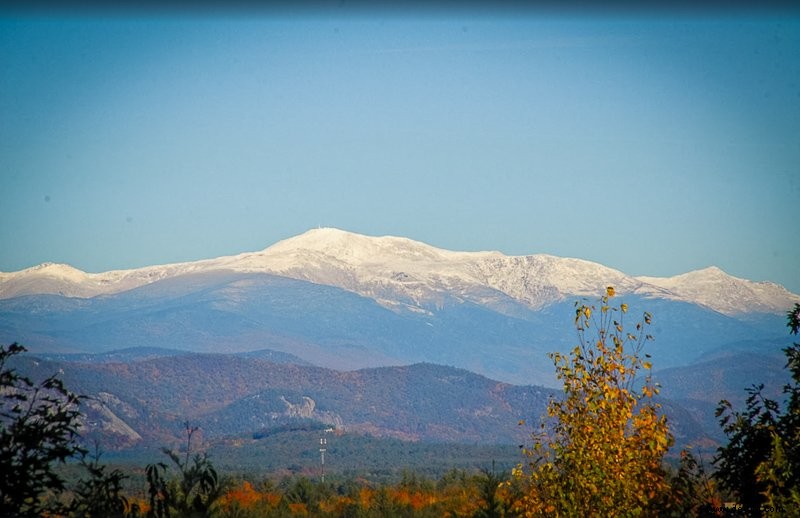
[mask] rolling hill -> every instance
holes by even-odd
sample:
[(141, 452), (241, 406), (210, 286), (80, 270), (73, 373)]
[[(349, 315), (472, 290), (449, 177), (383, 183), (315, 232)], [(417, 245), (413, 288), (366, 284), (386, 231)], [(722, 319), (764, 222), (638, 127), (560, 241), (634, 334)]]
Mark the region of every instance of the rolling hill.
[(536, 420), (544, 410), (550, 391), (542, 387), (509, 385), (460, 369), (429, 364), (342, 371), (219, 354), (190, 354), (175, 356), (165, 356), (124, 363), (51, 361), (27, 355), (14, 361), (14, 366), (23, 374), (38, 380), (58, 371), (70, 390), (89, 396), (89, 430), (105, 444), (127, 447), (142, 442), (172, 441), (181, 422), (188, 421), (201, 427), (207, 439), (263, 433), (308, 421), (321, 423), (343, 432), (408, 440), (514, 444), (525, 439), (528, 431), (518, 426), (519, 419)]
[[(86, 416), (83, 440), (97, 441), (108, 451), (151, 449), (164, 444), (176, 446), (184, 422), (200, 427), (204, 442), (221, 447), (243, 441), (250, 442), (290, 432), (309, 432), (330, 429), (341, 435), (394, 439), (410, 442), (485, 445), (525, 445), (545, 412), (547, 401), (558, 392), (539, 386), (518, 386), (496, 381), (462, 369), (426, 363), (402, 366), (339, 371), (311, 366), (275, 362), (240, 355), (196, 354), (152, 356), (152, 351), (127, 350), (124, 355), (135, 359), (125, 362), (108, 362), (104, 355), (92, 361), (47, 360), (28, 354), (14, 359), (13, 366), (22, 374), (38, 380), (58, 371), (69, 389), (88, 396), (83, 407)], [(706, 398), (701, 401), (678, 391), (661, 400), (679, 447), (689, 444), (709, 445), (722, 438), (713, 416), (713, 403)], [(727, 396), (740, 391), (733, 388), (718, 395)]]

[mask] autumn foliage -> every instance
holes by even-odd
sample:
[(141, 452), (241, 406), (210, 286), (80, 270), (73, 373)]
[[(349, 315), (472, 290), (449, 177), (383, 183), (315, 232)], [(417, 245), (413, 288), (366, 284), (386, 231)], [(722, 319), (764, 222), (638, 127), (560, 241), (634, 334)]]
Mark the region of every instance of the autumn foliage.
[(563, 383), (563, 398), (553, 398), (548, 405), (547, 417), (533, 436), (533, 447), (527, 450), (530, 460), (528, 466), (520, 466), (514, 474), (527, 483), (528, 489), (517, 505), (517, 511), (524, 516), (585, 516), (654, 515), (664, 508), (670, 489), (662, 461), (673, 440), (666, 421), (653, 397), (659, 392), (650, 375), (652, 366), (643, 350), (644, 344), (652, 338), (645, 332), (653, 317), (647, 313), (627, 331), (628, 306), (624, 303), (614, 306), (610, 303), (616, 292), (609, 287), (599, 306), (576, 303), (575, 320), (579, 344), (567, 355), (556, 353), (550, 355), (555, 365), (558, 379)]
[[(437, 482), (425, 479), (414, 479), (411, 483), (404, 481), (394, 485), (374, 485), (364, 481), (358, 483), (351, 481), (338, 485), (329, 483), (325, 484), (302, 478), (287, 483), (287, 487), (281, 488), (267, 481), (259, 489), (246, 481), (232, 485), (217, 503), (216, 516), (241, 518), (299, 516), (333, 517), (352, 516), (381, 518), (389, 516), (440, 517), (475, 516), (503, 516), (496, 512), (500, 507), (491, 508), (481, 494), (486, 482), (497, 483), (501, 479), (484, 474), (474, 475), (454, 471)], [(502, 500), (503, 490), (498, 487), (495, 500)], [(298, 487), (304, 488), (300, 493)]]

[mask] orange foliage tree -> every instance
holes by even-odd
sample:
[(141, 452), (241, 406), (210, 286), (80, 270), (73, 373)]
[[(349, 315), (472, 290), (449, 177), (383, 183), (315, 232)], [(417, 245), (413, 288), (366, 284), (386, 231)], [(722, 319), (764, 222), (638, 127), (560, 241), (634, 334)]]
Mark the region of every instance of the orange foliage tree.
[[(651, 364), (643, 350), (644, 344), (652, 338), (644, 329), (651, 323), (651, 314), (644, 313), (642, 321), (635, 324), (635, 332), (627, 332), (623, 326), (629, 307), (623, 303), (613, 307), (610, 303), (616, 292), (610, 286), (598, 306), (576, 303), (575, 320), (579, 343), (568, 355), (552, 353), (558, 379), (563, 382), (564, 398), (551, 400), (541, 427), (533, 436), (534, 446), (526, 452), (531, 460), (527, 467), (520, 465), (514, 474), (528, 483), (528, 489), (517, 504), (517, 511), (526, 516), (586, 516), (655, 515), (667, 502), (670, 488), (662, 464), (663, 457), (673, 442), (665, 417), (659, 413), (659, 405), (652, 400), (659, 390), (651, 378)], [(644, 374), (644, 380), (637, 379), (638, 374)]]
[(251, 483), (247, 481), (243, 481), (241, 485), (230, 488), (219, 500), (220, 507), (229, 512), (233, 509), (252, 509), (264, 499), (264, 495), (254, 489)]

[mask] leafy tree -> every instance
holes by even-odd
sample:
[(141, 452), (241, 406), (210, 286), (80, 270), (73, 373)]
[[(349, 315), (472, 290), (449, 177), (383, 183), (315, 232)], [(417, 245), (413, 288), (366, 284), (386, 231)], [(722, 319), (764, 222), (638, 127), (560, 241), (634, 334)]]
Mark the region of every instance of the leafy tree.
[[(781, 410), (779, 403), (762, 396), (763, 384), (748, 388), (745, 412), (734, 411), (729, 401), (721, 401), (716, 413), (729, 440), (728, 444), (719, 448), (714, 461), (717, 466), (716, 478), (723, 487), (734, 493), (749, 512), (758, 513), (765, 504), (778, 513), (791, 513), (800, 508), (800, 344), (795, 343), (783, 350), (787, 358), (787, 365), (793, 380), (782, 389), (787, 398), (785, 409)], [(800, 328), (800, 304), (796, 304), (787, 314), (788, 326), (791, 334), (797, 335)]]
[(664, 516), (682, 517), (687, 516), (717, 516), (719, 510), (723, 509), (723, 503), (715, 483), (711, 476), (707, 473), (704, 464), (689, 449), (685, 449), (680, 452), (680, 464), (677, 472), (671, 477), (670, 482), (672, 493), (669, 514), (663, 512)]
[(715, 477), (723, 488), (733, 492), (746, 509), (758, 510), (765, 501), (763, 493), (766, 489), (766, 483), (760, 480), (756, 473), (758, 466), (769, 458), (772, 447), (771, 443), (772, 431), (775, 429), (779, 414), (778, 403), (762, 395), (763, 384), (747, 388), (746, 410), (742, 412), (735, 412), (727, 400), (720, 401), (716, 414), (725, 433), (728, 437), (728, 444), (719, 448), (714, 462), (717, 467)]
[[(81, 457), (80, 463), (88, 472), (89, 478), (80, 480), (74, 491), (74, 497), (69, 509), (72, 516), (106, 518), (127, 516), (129, 505), (127, 498), (122, 493), (122, 482), (129, 477), (117, 469), (107, 472), (107, 466), (99, 464), (100, 454), (99, 447), (95, 444), (95, 453), (87, 459), (85, 452)], [(138, 515), (138, 507), (134, 506), (130, 513), (134, 516)]]
[(311, 480), (305, 477), (301, 477), (295, 481), (286, 493), (285, 497), (289, 503), (296, 504), (304, 504), (307, 509), (314, 510), (318, 509), (321, 496), (318, 489)]
[(160, 518), (172, 516), (189, 517), (201, 517), (210, 516), (214, 504), (221, 495), (221, 488), (216, 471), (207, 455), (198, 453), (191, 457), (192, 448), (191, 443), (193, 435), (199, 428), (191, 427), (187, 421), (184, 423), (187, 439), (185, 453), (182, 457), (179, 453), (167, 448), (162, 449), (180, 473), (180, 478), (169, 480), (165, 479), (168, 466), (163, 463), (149, 464), (145, 470), (148, 483), (148, 490), (150, 509), (147, 516)]
[(39, 516), (47, 512), (60, 512), (64, 510), (54, 500), (47, 502), (45, 497), (65, 490), (65, 480), (55, 471), (55, 465), (84, 452), (76, 441), (80, 425), (79, 405), (82, 397), (67, 390), (56, 374), (37, 384), (8, 366), (8, 359), (27, 350), (23, 346), (13, 343), (8, 348), (0, 347), (0, 516)]
[[(526, 453), (532, 458), (527, 476), (529, 489), (517, 506), (526, 516), (584, 516), (655, 515), (665, 504), (670, 491), (661, 461), (673, 441), (664, 415), (659, 414), (660, 406), (651, 399), (659, 392), (650, 375), (652, 366), (643, 352), (643, 345), (653, 337), (644, 332), (652, 316), (645, 312), (642, 321), (636, 324), (634, 333), (626, 332), (624, 322), (628, 309), (627, 304), (609, 305), (616, 292), (609, 286), (598, 307), (576, 302), (575, 321), (579, 343), (568, 355), (552, 353), (558, 379), (563, 382), (564, 397), (548, 402), (548, 417), (533, 436), (534, 444)], [(520, 466), (514, 471), (517, 476), (526, 476), (526, 467)], [(637, 386), (639, 373), (646, 374), (641, 386)]]
[(395, 499), (387, 487), (382, 487), (376, 492), (369, 508), (372, 516), (390, 517), (397, 518), (413, 516), (413, 508), (408, 504), (402, 504)]

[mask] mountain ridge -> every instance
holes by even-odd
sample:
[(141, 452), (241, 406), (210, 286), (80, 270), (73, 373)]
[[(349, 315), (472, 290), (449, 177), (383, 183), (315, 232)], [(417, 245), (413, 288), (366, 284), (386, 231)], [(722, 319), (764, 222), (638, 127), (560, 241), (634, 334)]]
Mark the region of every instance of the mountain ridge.
[(490, 306), (502, 312), (512, 300), (535, 310), (574, 296), (594, 296), (610, 284), (620, 293), (692, 302), (730, 316), (748, 312), (782, 313), (800, 298), (776, 283), (751, 281), (731, 276), (714, 266), (670, 277), (632, 276), (592, 261), (541, 254), (509, 256), (496, 251), (464, 252), (446, 250), (407, 238), (391, 236), (372, 237), (332, 228), (319, 228), (278, 242), (260, 251), (203, 260), (97, 273), (87, 273), (69, 265), (46, 263), (16, 272), (0, 272), (0, 299), (37, 294), (57, 294), (69, 297), (87, 298), (124, 292), (164, 279), (211, 271), (262, 272), (338, 287), (372, 299), (385, 307), (398, 311), (428, 312), (441, 306), (448, 297)]
[[(59, 371), (70, 388), (88, 396), (87, 440), (99, 439), (112, 450), (167, 441), (180, 422), (188, 420), (200, 427), (208, 440), (262, 435), (311, 421), (335, 428), (340, 433), (398, 438), (407, 441), (441, 441), (477, 444), (519, 444), (527, 439), (532, 428), (519, 426), (520, 419), (534, 426), (543, 417), (548, 400), (560, 391), (542, 386), (509, 384), (464, 369), (427, 362), (344, 371), (305, 365), (278, 363), (232, 355), (206, 354), (145, 358), (131, 361), (90, 363), (48, 359), (34, 354), (11, 362), (21, 373), (34, 379)], [(703, 425), (672, 400), (662, 400), (669, 412), (673, 431), (687, 443), (713, 435), (717, 424)]]
[[(303, 418), (317, 420), (351, 433), (416, 440), (516, 443), (528, 434), (517, 425), (520, 419), (533, 419), (542, 413), (551, 391), (541, 386), (514, 386), (459, 368), (426, 363), (345, 371), (227, 355), (203, 354), (158, 357), (129, 362), (91, 363), (44, 359), (36, 354), (14, 360), (13, 364), (22, 374), (37, 379), (59, 370), (70, 389), (89, 396), (100, 415), (91, 430), (118, 438), (104, 441), (108, 445), (130, 446), (141, 441), (157, 441), (165, 438), (176, 422), (189, 420), (202, 427), (206, 435), (220, 437), (247, 434), (281, 426), (288, 420)], [(119, 421), (125, 424), (108, 434), (108, 423)]]
[[(798, 302), (797, 297), (779, 284), (767, 281), (756, 282), (732, 276), (715, 266), (705, 268), (666, 278), (639, 276), (638, 279), (653, 285), (661, 287), (683, 298), (692, 300), (726, 314), (732, 314), (750, 312), (784, 312), (790, 307), (792, 302)], [(773, 301), (776, 295), (782, 295), (786, 303), (781, 306)]]

